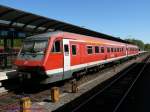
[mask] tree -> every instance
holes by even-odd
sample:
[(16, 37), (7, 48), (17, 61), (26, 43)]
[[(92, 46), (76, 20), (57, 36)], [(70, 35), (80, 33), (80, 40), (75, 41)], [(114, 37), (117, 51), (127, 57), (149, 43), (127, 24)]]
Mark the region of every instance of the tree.
[(141, 50), (145, 50), (144, 49), (145, 46), (143, 41), (132, 38), (127, 38), (129, 39), (124, 39), (127, 41), (133, 44), (138, 46)]
[(150, 44), (149, 43), (145, 44), (144, 49), (144, 50), (149, 51), (150, 51)]

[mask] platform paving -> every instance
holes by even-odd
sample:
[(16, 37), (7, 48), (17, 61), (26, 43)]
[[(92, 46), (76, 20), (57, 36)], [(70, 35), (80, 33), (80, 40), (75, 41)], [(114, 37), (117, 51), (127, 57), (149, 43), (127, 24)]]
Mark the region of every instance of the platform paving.
[(12, 69), (8, 69), (10, 70), (0, 70), (0, 81), (9, 79), (14, 78), (15, 78), (17, 73), (16, 70)]

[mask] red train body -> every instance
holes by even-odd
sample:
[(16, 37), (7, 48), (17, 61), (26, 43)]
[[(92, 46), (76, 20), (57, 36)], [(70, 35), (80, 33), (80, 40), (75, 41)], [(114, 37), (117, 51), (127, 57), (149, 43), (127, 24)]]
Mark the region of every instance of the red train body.
[(103, 64), (124, 58), (128, 56), (130, 56), (137, 55), (139, 51), (138, 47), (134, 45), (103, 39), (76, 34), (65, 32), (52, 32), (48, 33), (32, 36), (25, 39), (24, 44), (14, 64), (18, 67), (18, 71), (27, 76), (29, 76), (33, 74), (37, 77), (40, 76), (44, 76), (45, 78), (44, 82), (46, 83), (50, 83), (70, 78), (81, 71), (85, 71), (92, 67), (97, 67)]

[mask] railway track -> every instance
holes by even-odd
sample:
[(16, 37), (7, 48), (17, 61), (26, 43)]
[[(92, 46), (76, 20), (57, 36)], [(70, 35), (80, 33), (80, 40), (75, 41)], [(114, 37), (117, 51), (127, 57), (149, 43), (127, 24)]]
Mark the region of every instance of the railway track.
[[(43, 101), (48, 97), (50, 97), (50, 88), (54, 86), (56, 85), (55, 84), (49, 85), (44, 86), (42, 85), (34, 85), (32, 86), (29, 84), (23, 87), (22, 87), (19, 85), (18, 87), (16, 82), (16, 85), (11, 87), (7, 87), (9, 88), (9, 91), (5, 94), (1, 96), (0, 97), (0, 111), (5, 112), (12, 110), (13, 111), (18, 112), (16, 111), (20, 110), (20, 106), (19, 101), (20, 103), (20, 98), (23, 97), (27, 96), (30, 97), (32, 102)], [(82, 79), (79, 81), (77, 82), (80, 84), (90, 80), (94, 77), (97, 77), (97, 75), (87, 75), (86, 80)], [(56, 84), (58, 86), (61, 88), (61, 92), (64, 92), (62, 91), (66, 90), (67, 85), (69, 85), (69, 83), (65, 83), (65, 85), (62, 81), (62, 83)], [(114, 69), (113, 65), (112, 67), (103, 69), (101, 72), (104, 72), (108, 70), (109, 69)], [(5, 86), (11, 83), (8, 83), (4, 84)], [(13, 89), (10, 89), (11, 88)]]
[[(117, 112), (120, 107), (122, 103), (126, 98), (126, 97), (138, 79), (143, 72), (146, 68), (147, 64), (150, 60), (150, 56), (149, 56), (141, 63), (137, 63), (128, 68), (128, 69), (120, 74), (119, 77), (115, 78), (113, 81), (109, 82), (106, 86), (101, 89), (100, 89), (97, 87), (92, 90), (93, 91), (86, 94), (85, 94), (75, 101), (68, 104), (56, 110), (56, 112), (59, 111), (63, 111), (68, 112), (72, 111), (73, 112), (92, 112), (90, 111), (99, 112)], [(93, 92), (94, 91), (96, 92)]]

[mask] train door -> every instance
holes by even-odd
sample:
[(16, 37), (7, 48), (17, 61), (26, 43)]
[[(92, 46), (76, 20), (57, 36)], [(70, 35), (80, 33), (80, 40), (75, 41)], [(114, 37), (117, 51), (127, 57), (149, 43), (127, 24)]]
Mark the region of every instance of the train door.
[(128, 55), (127, 48), (127, 43), (125, 46), (125, 55), (127, 56)]
[(70, 44), (69, 39), (63, 39), (63, 48), (64, 62), (63, 72), (64, 76), (63, 74), (63, 79), (67, 79), (67, 78), (71, 77), (71, 73), (70, 69), (71, 67), (70, 62), (71, 64), (70, 59)]
[(111, 48), (110, 47), (106, 47), (107, 51), (106, 49), (107, 53), (107, 59), (109, 59), (111, 54)]

